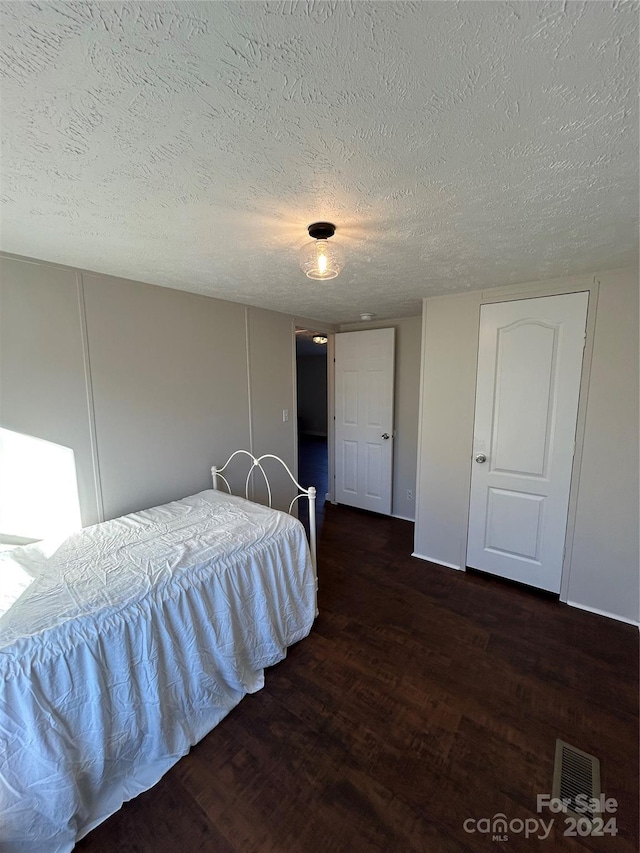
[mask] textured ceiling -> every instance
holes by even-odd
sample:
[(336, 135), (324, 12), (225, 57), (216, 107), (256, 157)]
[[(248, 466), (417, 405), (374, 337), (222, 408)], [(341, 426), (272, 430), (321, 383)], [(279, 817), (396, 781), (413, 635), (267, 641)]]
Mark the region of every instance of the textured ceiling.
[[(634, 264), (638, 238), (637, 2), (277, 2), (2, 2), (2, 250), (335, 322), (348, 322), (367, 309), (384, 318), (418, 313), (424, 296)], [(326, 283), (307, 281), (297, 268), (297, 250), (306, 238), (306, 225), (319, 218), (336, 222), (349, 264), (339, 278)]]

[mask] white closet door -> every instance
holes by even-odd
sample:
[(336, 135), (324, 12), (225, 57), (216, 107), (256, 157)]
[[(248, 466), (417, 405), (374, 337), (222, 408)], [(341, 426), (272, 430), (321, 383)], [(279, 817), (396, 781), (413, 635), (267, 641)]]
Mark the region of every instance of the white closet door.
[(339, 503), (390, 515), (392, 502), (393, 412), (394, 402), (394, 354), (395, 330), (391, 328), (342, 333), (335, 335), (335, 416), (336, 480), (335, 499)]
[(467, 566), (555, 592), (560, 590), (584, 344), (588, 292), (483, 305), (481, 311)]

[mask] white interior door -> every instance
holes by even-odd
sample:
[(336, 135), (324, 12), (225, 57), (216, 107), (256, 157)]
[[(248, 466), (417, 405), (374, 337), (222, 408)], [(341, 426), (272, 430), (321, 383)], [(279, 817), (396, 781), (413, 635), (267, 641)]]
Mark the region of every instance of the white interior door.
[(335, 500), (340, 503), (389, 515), (392, 501), (392, 480), (395, 329), (389, 328), (335, 334), (335, 471), (336, 477)]
[(560, 589), (584, 344), (588, 293), (579, 293), (483, 305), (481, 309), (467, 562), (468, 566), (557, 593)]

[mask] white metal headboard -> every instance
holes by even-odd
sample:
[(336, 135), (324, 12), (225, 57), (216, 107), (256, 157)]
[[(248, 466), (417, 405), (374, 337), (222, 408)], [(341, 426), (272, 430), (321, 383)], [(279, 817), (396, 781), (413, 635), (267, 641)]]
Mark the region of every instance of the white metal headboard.
[(284, 460), (272, 454), (264, 454), (256, 458), (251, 452), (244, 450), (236, 450), (228, 459), (222, 467), (212, 466), (211, 471), (214, 489), (218, 490), (218, 478), (224, 482), (230, 495), (231, 487), (223, 472), (234, 458), (240, 454), (248, 456), (252, 462), (245, 481), (245, 498), (249, 499), (249, 485), (252, 473), (256, 468), (261, 471), (266, 485), (268, 497), (268, 505), (272, 508), (272, 497), (271, 488), (265, 471), (261, 463), (266, 459), (274, 459), (283, 466), (299, 493), (294, 496), (289, 505), (288, 513), (290, 514), (295, 503), (301, 498), (307, 497), (309, 508), (309, 539), (310, 551), (313, 568), (317, 570), (316, 518), (315, 511), (316, 489), (313, 485), (305, 488), (298, 482)]

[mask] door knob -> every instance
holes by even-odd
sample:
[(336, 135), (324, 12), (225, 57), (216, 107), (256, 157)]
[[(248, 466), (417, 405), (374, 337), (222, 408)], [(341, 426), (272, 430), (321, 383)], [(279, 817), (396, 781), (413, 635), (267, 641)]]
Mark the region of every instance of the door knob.
[(389, 434), (385, 432), (382, 436), (383, 439), (388, 440), (390, 436), (389, 435)]
[(478, 463), (485, 463), (487, 458), (486, 455), (481, 453), (475, 456), (475, 461)]

